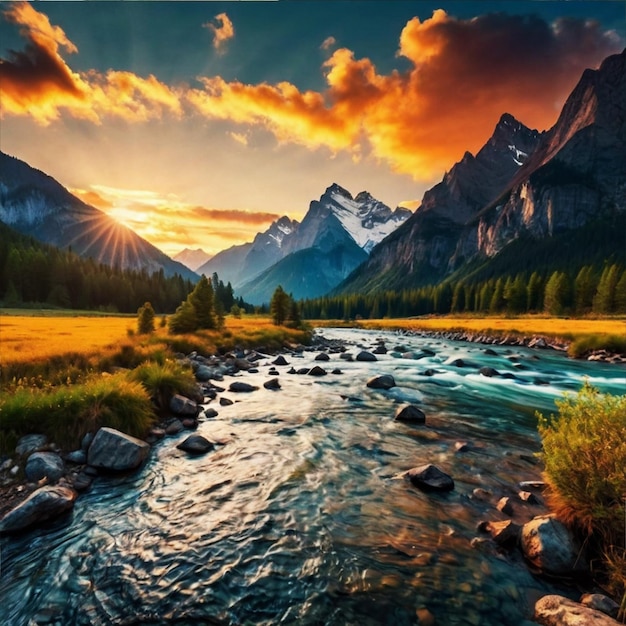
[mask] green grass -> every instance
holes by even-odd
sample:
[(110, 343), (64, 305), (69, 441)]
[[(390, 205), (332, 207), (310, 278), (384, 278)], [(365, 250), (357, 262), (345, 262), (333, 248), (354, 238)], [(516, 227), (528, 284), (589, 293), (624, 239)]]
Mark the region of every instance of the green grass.
[(184, 367), (176, 361), (167, 360), (162, 363), (151, 361), (144, 362), (129, 373), (129, 379), (142, 385), (159, 409), (165, 409), (168, 405), (170, 398), (175, 394), (192, 396), (196, 387), (196, 381), (191, 369)]
[[(134, 436), (143, 436), (154, 421), (154, 412), (147, 392), (141, 383), (130, 380), (124, 373), (112, 375), (104, 374), (91, 377), (86, 382), (49, 388), (28, 387), (20, 386), (11, 393), (3, 393), (0, 397), (0, 430), (3, 434), (0, 446), (7, 446), (21, 436), (32, 433), (43, 433), (50, 439), (68, 449), (77, 448), (83, 435), (102, 426), (112, 427)], [(11, 452), (9, 448), (2, 452)]]
[(549, 504), (559, 518), (587, 535), (591, 544), (597, 546), (609, 591), (617, 598), (626, 598), (626, 397), (602, 394), (587, 384), (576, 396), (568, 395), (561, 401), (557, 401), (558, 415), (547, 418), (539, 414), (539, 430), (542, 440), (546, 479), (550, 488)]
[(581, 358), (596, 350), (605, 350), (612, 353), (622, 354), (626, 354), (626, 336), (611, 334), (607, 335), (601, 334), (590, 334), (576, 338), (570, 345), (568, 349), (568, 355), (575, 358)]

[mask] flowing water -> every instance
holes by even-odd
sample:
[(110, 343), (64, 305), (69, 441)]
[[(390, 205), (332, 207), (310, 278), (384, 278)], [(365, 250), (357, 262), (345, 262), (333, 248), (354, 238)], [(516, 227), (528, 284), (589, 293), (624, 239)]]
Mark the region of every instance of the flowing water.
[[(626, 367), (573, 361), (556, 352), (496, 347), (497, 355), (486, 354), (484, 346), (385, 333), (327, 328), (325, 337), (345, 339), (353, 355), (383, 338), (391, 351), (374, 362), (347, 362), (334, 353), (325, 369), (341, 368), (343, 373), (317, 378), (286, 373), (290, 367), (279, 367), (282, 390), (225, 395), (237, 401), (219, 409), (218, 417), (201, 422), (197, 432), (218, 443), (216, 450), (196, 459), (175, 448), (188, 433), (158, 442), (145, 466), (137, 474), (98, 479), (87, 494), (81, 495), (70, 518), (47, 528), (0, 540), (0, 625), (53, 624), (419, 624), (518, 625), (531, 618), (533, 602), (544, 593), (576, 594), (533, 575), (516, 552), (502, 553), (475, 528), (480, 520), (505, 518), (494, 507), (500, 496), (512, 496), (516, 521), (523, 523), (546, 509), (516, 499), (519, 480), (539, 480), (541, 469), (534, 455), (539, 449), (535, 411), (554, 412), (554, 401), (566, 391), (576, 391), (586, 379), (605, 392), (625, 393)], [(406, 483), (401, 474), (411, 467), (432, 462), (455, 478), (455, 490), (446, 494), (425, 493)], [(425, 427), (394, 422), (396, 407), (405, 402), (415, 403), (428, 415)], [(391, 373), (398, 386), (386, 392), (365, 387), (370, 376)], [(266, 359), (258, 374), (243, 374), (241, 379), (260, 385), (269, 378)], [(296, 369), (313, 365), (314, 352), (288, 359)], [(486, 364), (514, 377), (483, 377), (477, 369)], [(487, 501), (471, 497), (476, 486), (491, 492)], [(467, 451), (456, 451), (456, 442), (468, 443)]]

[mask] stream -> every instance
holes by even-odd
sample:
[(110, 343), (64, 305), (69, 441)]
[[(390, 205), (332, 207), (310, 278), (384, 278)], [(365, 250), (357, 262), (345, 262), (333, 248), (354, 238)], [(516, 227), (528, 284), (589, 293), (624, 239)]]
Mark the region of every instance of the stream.
[[(503, 495), (512, 497), (515, 521), (522, 523), (546, 511), (542, 504), (528, 504), (518, 499), (519, 481), (541, 480), (541, 467), (535, 455), (540, 449), (535, 412), (551, 413), (564, 392), (576, 392), (586, 380), (603, 391), (621, 395), (626, 388), (626, 366), (574, 361), (554, 351), (490, 345), (495, 355), (486, 352), (487, 346), (377, 331), (323, 329), (325, 338), (344, 340), (353, 356), (383, 339), (389, 351), (375, 362), (347, 361), (335, 353), (327, 363), (313, 361), (316, 351), (287, 357), (291, 365), (279, 367), (280, 391), (263, 389), (271, 356), (260, 362), (258, 374), (243, 373), (237, 378), (261, 387), (250, 394), (222, 393), (236, 402), (223, 407), (213, 400), (218, 416), (201, 422), (196, 432), (219, 444), (213, 452), (194, 458), (175, 448), (190, 432), (159, 441), (141, 470), (131, 475), (98, 478), (88, 492), (80, 496), (70, 517), (43, 529), (0, 538), (0, 624), (14, 626), (38, 624), (82, 625), (181, 624), (275, 624), (334, 625), (417, 624), (503, 626), (530, 623), (535, 600), (549, 592), (578, 597), (576, 590), (532, 574), (517, 551), (502, 552), (476, 528), (480, 520), (507, 519), (494, 506)], [(445, 494), (421, 492), (401, 476), (407, 469), (432, 462), (454, 478), (455, 490)], [(406, 402), (416, 404), (427, 414), (426, 426), (394, 422), (395, 408)], [(366, 388), (367, 379), (378, 374), (393, 374), (397, 386), (387, 391)], [(325, 377), (288, 374), (289, 367), (302, 368), (316, 364), (329, 370)], [(506, 376), (485, 377), (477, 370), (488, 365)], [(480, 487), (492, 495), (485, 500), (472, 497), (473, 490)]]

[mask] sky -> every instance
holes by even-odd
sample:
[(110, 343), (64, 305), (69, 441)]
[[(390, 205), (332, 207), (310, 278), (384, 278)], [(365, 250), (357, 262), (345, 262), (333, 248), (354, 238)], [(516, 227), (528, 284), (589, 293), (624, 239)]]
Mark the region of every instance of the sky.
[(475, 154), (488, 139), (504, 111), (533, 129), (546, 130), (555, 123), (562, 105), (585, 68), (596, 68), (607, 55), (622, 51), (626, 44), (626, 1), (591, 0), (503, 2), (379, 0), (294, 0), (277, 2), (0, 2), (0, 149), (53, 176), (75, 194), (131, 228), (171, 256), (185, 248), (201, 248), (211, 254), (251, 239), (283, 214), (299, 220), (330, 184), (337, 183), (355, 195), (364, 189), (390, 206), (417, 207), (422, 197), (468, 151)]

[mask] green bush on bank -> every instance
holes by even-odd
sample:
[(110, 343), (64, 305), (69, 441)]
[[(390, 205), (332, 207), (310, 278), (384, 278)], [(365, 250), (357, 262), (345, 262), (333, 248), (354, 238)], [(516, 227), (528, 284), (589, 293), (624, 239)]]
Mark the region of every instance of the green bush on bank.
[[(87, 432), (96, 430), (102, 426), (112, 427), (134, 436), (143, 436), (154, 421), (154, 414), (149, 395), (140, 382), (130, 380), (124, 373), (112, 375), (105, 374), (91, 378), (85, 382), (49, 388), (19, 387), (14, 392), (2, 394), (0, 398), (0, 432), (4, 433), (0, 445), (4, 448), (21, 436), (33, 433), (44, 433), (49, 439), (68, 449), (78, 447), (81, 439)], [(10, 453), (11, 449), (2, 449), (0, 452)]]
[(140, 365), (131, 371), (129, 375), (130, 380), (140, 383), (159, 409), (165, 409), (168, 405), (170, 398), (175, 394), (192, 396), (196, 387), (196, 381), (191, 369), (171, 360), (167, 360), (163, 363), (148, 361)]
[(626, 396), (614, 396), (601, 393), (586, 383), (582, 390), (575, 396), (569, 395), (557, 403), (558, 415), (547, 418), (539, 414), (539, 432), (542, 439), (546, 478), (550, 489), (549, 503), (559, 518), (588, 535), (593, 545), (597, 545), (610, 592), (623, 599), (626, 588)]
[(568, 355), (573, 358), (580, 358), (595, 350), (605, 350), (612, 353), (621, 354), (626, 354), (626, 337), (619, 335), (592, 334), (582, 336), (574, 340), (570, 345), (568, 349)]

